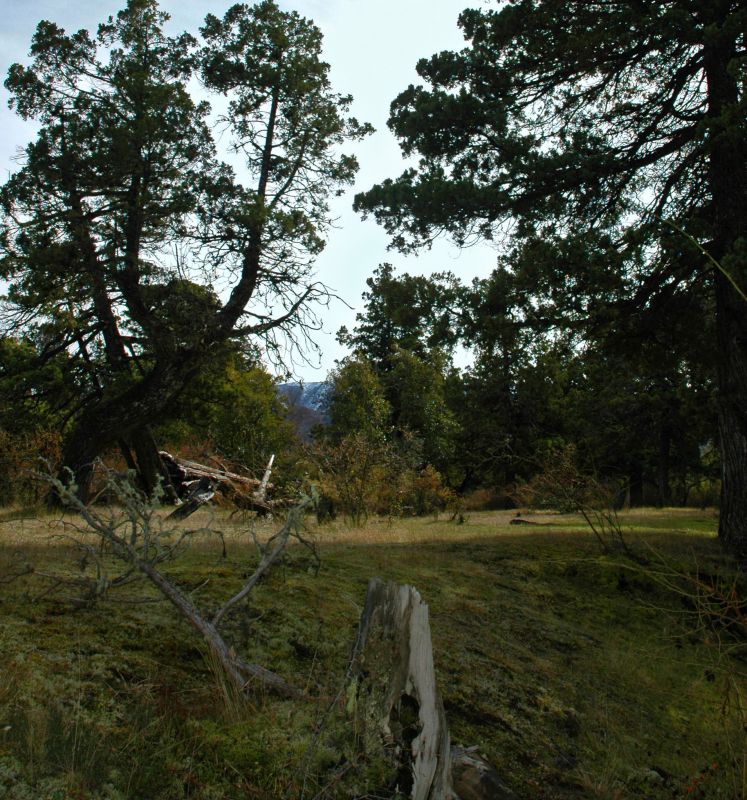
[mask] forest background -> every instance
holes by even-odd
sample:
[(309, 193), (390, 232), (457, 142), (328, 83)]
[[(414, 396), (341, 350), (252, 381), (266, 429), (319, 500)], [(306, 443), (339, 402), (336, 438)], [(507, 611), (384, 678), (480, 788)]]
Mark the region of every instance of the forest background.
[[(520, 35), (521, 4), (460, 18), (468, 47), (418, 64), (420, 77), (431, 89), (410, 87), (393, 103), (390, 126), (419, 166), (358, 196), (357, 210), (377, 217), (402, 252), (425, 247), (442, 232), (461, 244), (502, 237), (503, 249), (492, 275), (469, 282), (447, 272), (418, 277), (381, 263), (371, 276), (356, 326), (337, 335), (350, 352), (328, 378), (327, 425), (315, 432), (313, 453), (295, 441), (267, 366), (290, 347), (306, 348), (331, 293), (314, 278), (313, 266), (331, 226), (329, 199), (352, 181), (358, 163), (341, 149), (371, 132), (347, 114), (352, 99), (333, 93), (314, 24), (267, 2), (207, 18), (200, 41), (188, 35), (168, 38), (155, 3), (133, 2), (94, 36), (70, 34), (43, 22), (33, 42), (31, 67), (13, 66), (6, 83), (16, 112), (42, 126), (19, 171), (3, 187), (5, 303), (0, 418), (4, 443), (6, 503), (29, 491), (19, 472), (38, 452), (72, 467), (85, 494), (94, 457), (116, 451), (150, 492), (163, 474), (155, 444), (211, 454), (256, 473), (272, 452), (282, 453), (285, 480), (351, 474), (351, 464), (365, 466), (365, 512), (422, 509), (411, 493), (416, 482), (433, 483), (441, 499), (478, 492), (491, 504), (509, 504), (559, 456), (605, 489), (614, 505), (715, 503), (722, 491), (719, 452), (740, 428), (736, 384), (726, 372), (734, 359), (719, 345), (718, 320), (739, 318), (722, 294), (740, 292), (739, 230), (730, 222), (714, 168), (743, 150), (743, 102), (738, 75), (744, 62), (738, 6), (693, 13), (686, 2), (637, 18), (638, 32), (657, 32), (646, 53), (621, 46), (619, 57), (584, 61), (583, 43), (597, 26), (582, 14), (563, 30), (549, 5), (514, 64), (500, 44)], [(221, 123), (249, 177), (243, 185), (216, 153), (205, 105), (188, 94), (191, 79), (227, 108)], [(719, 103), (698, 81), (717, 53), (727, 87)], [(657, 104), (673, 118), (655, 131), (643, 119)], [(678, 56), (669, 82), (652, 77), (670, 51)], [(471, 367), (458, 369), (452, 359), (460, 347), (472, 353)], [(729, 487), (740, 482), (741, 461), (729, 458)], [(626, 87), (642, 75), (650, 80), (632, 101)], [(561, 65), (536, 72), (539, 53), (551, 64)], [(376, 481), (397, 489), (384, 498)], [(591, 86), (573, 89), (585, 73)], [(555, 38), (540, 42), (543, 25)]]

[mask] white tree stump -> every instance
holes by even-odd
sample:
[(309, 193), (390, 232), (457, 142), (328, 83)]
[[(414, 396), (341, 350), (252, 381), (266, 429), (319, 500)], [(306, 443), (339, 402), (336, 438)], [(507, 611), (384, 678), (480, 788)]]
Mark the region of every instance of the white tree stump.
[(348, 708), (354, 718), (358, 749), (371, 763), (382, 762), (388, 785), (379, 788), (416, 800), (519, 800), (491, 765), (476, 752), (477, 748), (452, 747), (442, 702), (436, 686), (428, 608), (414, 587), (374, 579), (370, 580), (358, 631), (348, 692)]
[(394, 784), (389, 787), (414, 800), (449, 800), (456, 797), (451, 788), (450, 765), (450, 741), (443, 706), (436, 687), (428, 609), (414, 587), (371, 579), (369, 584), (364, 610), (361, 616), (349, 692), (349, 706), (354, 715), (359, 746), (369, 759), (383, 759)]

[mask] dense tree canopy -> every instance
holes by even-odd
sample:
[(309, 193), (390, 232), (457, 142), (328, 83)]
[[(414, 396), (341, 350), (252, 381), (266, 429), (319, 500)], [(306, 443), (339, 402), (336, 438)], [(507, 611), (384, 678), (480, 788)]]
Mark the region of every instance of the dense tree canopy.
[(466, 10), (459, 20), (469, 44), (462, 52), (444, 52), (418, 63), (418, 72), (428, 86), (411, 86), (393, 102), (390, 124), (407, 155), (420, 155), (419, 165), (357, 197), (357, 209), (375, 215), (403, 251), (424, 246), (444, 231), (462, 244), (477, 236), (492, 239), (511, 236), (520, 251), (550, 245), (561, 258), (536, 258), (536, 284), (546, 287), (568, 319), (618, 320), (634, 313), (674, 313), (679, 306), (700, 305), (704, 333), (713, 330), (708, 359), (716, 364), (719, 384), (719, 423), (723, 470), (720, 534), (734, 550), (747, 550), (747, 319), (743, 297), (747, 282), (747, 134), (745, 97), (747, 8), (735, 0), (675, 0), (671, 2), (574, 2), (517, 0), (494, 11)]
[[(37, 342), (40, 357), (63, 352), (82, 374), (81, 403), (66, 438), (64, 461), (76, 470), (83, 494), (93, 458), (113, 443), (135, 451), (145, 486), (151, 488), (160, 469), (149, 427), (208, 364), (238, 340), (250, 336), (268, 352), (280, 355), (284, 341), (302, 341), (315, 325), (314, 302), (326, 302), (326, 288), (314, 280), (312, 265), (331, 221), (326, 198), (353, 180), (356, 160), (339, 152), (343, 144), (370, 131), (345, 115), (352, 99), (331, 90), (327, 65), (320, 60), (321, 34), (312, 23), (265, 0), (254, 6), (234, 5), (223, 18), (207, 17), (201, 46), (192, 35), (167, 36), (162, 29), (167, 19), (154, 0), (129, 0), (126, 8), (91, 35), (86, 31), (68, 34), (52, 22), (41, 22), (32, 41), (30, 66), (12, 65), (6, 84), (17, 113), (40, 124), (37, 140), (27, 147), (20, 170), (2, 187), (1, 275), (10, 282), (3, 315), (5, 330)], [(191, 97), (189, 82), (199, 76), (205, 89), (228, 98), (227, 111), (218, 124), (243, 160), (246, 177), (241, 180), (218, 157), (209, 120), (210, 106)]]
[(422, 357), (435, 347), (450, 352), (457, 343), (461, 329), (464, 310), (461, 286), (453, 274), (447, 272), (423, 276), (406, 274), (396, 275), (393, 265), (386, 263), (380, 265), (366, 282), (369, 290), (363, 293), (365, 312), (357, 314), (355, 330), (351, 333), (344, 326), (338, 333), (338, 341), (363, 353), (385, 372), (393, 353), (397, 348), (408, 350)]

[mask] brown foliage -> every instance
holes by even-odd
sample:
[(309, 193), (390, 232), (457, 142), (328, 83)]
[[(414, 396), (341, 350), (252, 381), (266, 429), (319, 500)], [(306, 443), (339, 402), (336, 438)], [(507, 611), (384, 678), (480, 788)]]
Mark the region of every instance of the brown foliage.
[(0, 428), (0, 505), (7, 505), (17, 502), (27, 504), (35, 504), (41, 502), (47, 491), (47, 487), (38, 483), (34, 476), (42, 462), (49, 469), (58, 470), (61, 460), (61, 438), (58, 432), (42, 429), (15, 435)]

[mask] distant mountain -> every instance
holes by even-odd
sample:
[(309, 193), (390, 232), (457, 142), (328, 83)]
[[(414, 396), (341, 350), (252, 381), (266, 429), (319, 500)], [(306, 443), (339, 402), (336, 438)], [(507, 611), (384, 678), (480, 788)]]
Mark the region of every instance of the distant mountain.
[(316, 425), (326, 425), (329, 421), (326, 412), (326, 402), (330, 386), (323, 382), (311, 382), (309, 383), (287, 383), (278, 385), (278, 391), (286, 397), (289, 410), (289, 417), (293, 423), (300, 438), (308, 441), (310, 430)]
[(278, 387), (279, 391), (285, 395), (291, 404), (298, 405), (323, 413), (325, 412), (326, 402), (330, 387), (326, 382), (311, 382), (309, 383), (292, 383), (280, 384)]

